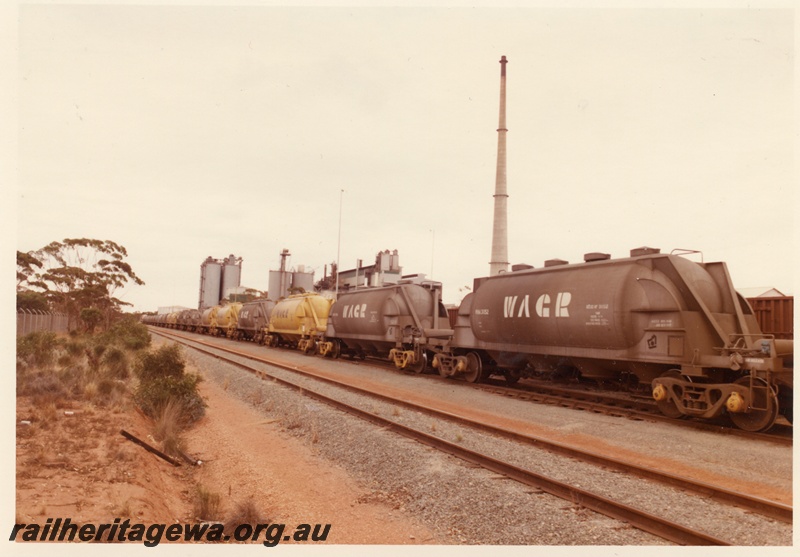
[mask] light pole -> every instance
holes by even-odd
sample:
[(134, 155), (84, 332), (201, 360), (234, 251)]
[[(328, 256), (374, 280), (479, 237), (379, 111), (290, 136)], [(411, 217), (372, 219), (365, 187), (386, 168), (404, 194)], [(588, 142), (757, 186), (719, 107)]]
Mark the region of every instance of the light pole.
[(340, 189), (340, 204), (339, 221), (338, 240), (337, 249), (336, 272), (336, 278), (335, 295), (338, 300), (339, 279), (340, 265), (340, 253), (341, 239), (342, 217), (342, 206), (344, 189)]
[(433, 277), (434, 260), (435, 246), (435, 229), (431, 229), (432, 235), (431, 259), (431, 265), (430, 278), (432, 281)]

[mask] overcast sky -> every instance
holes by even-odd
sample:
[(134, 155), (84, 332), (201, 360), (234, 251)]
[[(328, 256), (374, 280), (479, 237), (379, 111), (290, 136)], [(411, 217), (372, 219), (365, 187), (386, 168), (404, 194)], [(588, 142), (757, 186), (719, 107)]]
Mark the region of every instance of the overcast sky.
[(771, 287), (793, 293), (794, 228), (793, 119), (794, 13), (779, 9), (637, 9), (442, 7), (389, 8), (39, 5), (19, 5), (17, 35), (17, 134), (16, 248), (25, 252), (68, 237), (110, 239), (128, 248), (128, 262), (147, 285), (127, 288), (122, 298), (144, 312), (168, 305), (197, 306), (200, 265), (206, 257), (242, 256), (242, 284), (265, 291), (283, 247), (291, 251), (290, 265), (314, 268), (318, 280), (340, 250), (341, 269), (373, 261), (377, 251), (398, 249), (404, 273), (425, 273), (445, 283), (445, 302), (458, 303), (475, 277), (488, 275), (495, 179), (501, 54), (507, 56), (509, 261), (539, 266), (552, 257), (579, 263), (587, 252), (606, 252), (617, 258), (640, 246), (702, 250), (705, 261), (727, 261), (736, 288)]

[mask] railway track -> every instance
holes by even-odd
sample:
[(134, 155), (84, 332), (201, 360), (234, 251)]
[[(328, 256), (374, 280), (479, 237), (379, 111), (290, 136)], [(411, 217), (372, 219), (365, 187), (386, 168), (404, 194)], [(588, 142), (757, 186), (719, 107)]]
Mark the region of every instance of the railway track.
[[(556, 453), (618, 470), (693, 492), (720, 502), (737, 506), (785, 522), (792, 522), (792, 510), (789, 506), (730, 491), (677, 476), (640, 467), (618, 460), (554, 442), (477, 422), (456, 414), (371, 392), (367, 392), (355, 385), (337, 380), (311, 369), (314, 360), (307, 366), (288, 365), (267, 357), (258, 357), (202, 340), (162, 329), (155, 332), (212, 355), (264, 378), (268, 374), (250, 364), (236, 359), (240, 358), (274, 366), (371, 397), (376, 397), (448, 420), (543, 448)], [(472, 463), (570, 501), (580, 501), (582, 506), (623, 521), (675, 543), (689, 545), (727, 545), (727, 542), (669, 521), (598, 494), (587, 491), (470, 450), (459, 444), (450, 443), (434, 435), (405, 426), (392, 420), (321, 394), (303, 385), (272, 376), (276, 380), (328, 404)]]
[[(701, 431), (707, 431), (730, 436), (761, 441), (766, 441), (785, 446), (793, 446), (793, 426), (787, 422), (777, 423), (769, 432), (753, 432), (740, 429), (732, 425), (724, 417), (713, 420), (697, 420), (682, 418), (673, 418), (663, 415), (650, 396), (641, 396), (590, 389), (584, 385), (564, 386), (536, 380), (522, 380), (512, 386), (506, 384), (505, 380), (491, 378), (485, 382), (468, 384), (473, 388), (510, 398), (621, 417), (632, 419), (656, 421)], [(393, 364), (384, 360), (375, 360), (367, 358), (371, 365), (395, 372), (399, 371)], [(450, 382), (453, 378), (444, 378), (436, 374), (423, 376), (428, 380)]]
[(749, 439), (771, 442), (786, 446), (793, 446), (793, 429), (791, 425), (778, 423), (768, 432), (752, 432), (740, 429), (726, 423), (724, 418), (712, 421), (672, 418), (662, 414), (655, 403), (648, 396), (647, 398), (576, 388), (563, 387), (534, 381), (525, 381), (513, 386), (502, 385), (502, 381), (490, 380), (489, 382), (475, 385), (476, 388), (511, 398), (549, 404), (632, 419), (659, 421), (689, 428)]

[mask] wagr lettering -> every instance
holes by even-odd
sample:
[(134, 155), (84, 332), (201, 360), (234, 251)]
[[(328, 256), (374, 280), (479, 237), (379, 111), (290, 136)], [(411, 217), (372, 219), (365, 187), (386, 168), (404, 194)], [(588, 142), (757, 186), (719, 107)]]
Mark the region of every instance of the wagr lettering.
[(366, 318), (366, 312), (367, 304), (356, 304), (354, 305), (345, 305), (343, 309), (342, 318)]
[[(571, 301), (571, 292), (562, 292), (556, 294), (554, 306), (550, 294), (543, 294), (538, 297), (535, 304), (535, 309), (536, 315), (543, 318), (556, 317), (570, 317), (568, 306)], [(517, 296), (506, 296), (504, 300), (504, 318), (524, 317), (528, 318), (531, 316), (530, 309), (530, 295), (524, 295), (523, 297)]]

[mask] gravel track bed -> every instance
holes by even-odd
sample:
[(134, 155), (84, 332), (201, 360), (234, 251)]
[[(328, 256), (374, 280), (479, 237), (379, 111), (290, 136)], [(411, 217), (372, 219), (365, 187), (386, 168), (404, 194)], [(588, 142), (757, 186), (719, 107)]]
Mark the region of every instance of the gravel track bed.
[[(320, 454), (353, 472), (371, 492), (368, 500), (388, 502), (393, 508), (420, 518), (447, 543), (530, 545), (666, 545), (670, 543), (564, 500), (537, 491), (404, 438), (319, 403), (269, 380), (265, 381), (210, 356), (187, 350), (189, 359), (206, 378), (220, 384), (230, 394), (250, 403), (269, 417), (277, 418), (288, 433), (306, 439)], [(359, 395), (250, 360), (233, 358), (382, 416), (567, 483), (575, 482), (578, 487), (613, 497), (647, 511), (696, 528), (739, 545), (792, 545), (791, 526), (666, 486), (560, 456), (383, 401)], [(558, 428), (570, 425), (557, 415), (568, 413), (573, 423), (587, 414), (564, 409), (538, 406), (537, 419), (555, 410)], [(617, 425), (609, 430), (615, 438), (639, 427), (643, 423), (598, 416)], [(459, 396), (497, 399), (504, 407), (516, 402), (470, 389), (459, 389)], [(720, 446), (715, 446), (715, 460), (719, 459)], [(349, 365), (345, 363), (325, 361), (327, 365)], [(683, 434), (688, 437), (707, 434), (692, 432)]]

